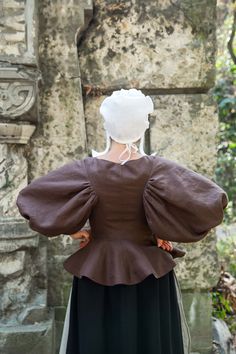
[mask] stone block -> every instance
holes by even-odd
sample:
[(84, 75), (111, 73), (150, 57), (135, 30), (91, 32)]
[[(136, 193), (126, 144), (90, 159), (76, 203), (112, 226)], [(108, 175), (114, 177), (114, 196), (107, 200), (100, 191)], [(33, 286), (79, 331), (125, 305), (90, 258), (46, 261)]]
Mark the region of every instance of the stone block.
[(85, 35), (78, 44), (80, 68), (84, 86), (90, 86), (110, 90), (117, 87), (131, 87), (151, 89), (166, 89), (181, 88), (185, 89), (208, 88), (214, 85), (215, 70), (214, 65), (216, 46), (215, 34), (216, 14), (216, 0), (206, 0), (192, 1), (186, 0), (180, 1), (164, 0), (160, 1), (152, 0), (145, 2), (139, 0), (118, 2), (99, 0), (94, 0), (94, 17), (87, 30)]
[(55, 306), (55, 320), (58, 321), (64, 322), (65, 318), (66, 311), (66, 307), (64, 306)]
[(0, 258), (0, 276), (7, 277), (11, 277), (18, 276), (23, 272), (25, 263), (25, 251), (19, 251), (17, 252), (12, 253), (14, 254), (9, 254), (1, 255)]
[(164, 95), (150, 96), (154, 102), (154, 111), (150, 116), (150, 136), (151, 152), (157, 151), (157, 155), (163, 155), (168, 158), (172, 159), (196, 169), (201, 173), (207, 174), (209, 177), (213, 175), (216, 163), (217, 151), (217, 134), (219, 126), (216, 104), (210, 95), (206, 94), (174, 94), (172, 95)]
[(54, 319), (53, 312), (51, 311), (49, 319), (46, 321), (29, 325), (11, 326), (0, 326), (0, 343), (1, 353), (8, 354), (56, 354), (55, 349), (55, 334)]
[(213, 340), (214, 354), (220, 353), (221, 354), (235, 354), (236, 352), (236, 347), (234, 337), (234, 335), (230, 332), (228, 327), (225, 321), (222, 319), (216, 318), (214, 317), (212, 318), (213, 322)]
[(211, 305), (211, 296), (210, 292), (201, 292), (197, 291), (187, 292), (183, 291), (182, 294), (184, 310), (189, 327), (191, 335), (191, 348), (192, 352), (196, 353), (205, 354), (212, 354), (212, 328)]
[(72, 275), (66, 271), (63, 267), (63, 262), (66, 257), (55, 257), (48, 262), (48, 280), (51, 286), (48, 289), (48, 306), (67, 306), (69, 289), (71, 288), (72, 282)]
[(31, 64), (35, 64), (37, 60), (37, 53), (38, 41), (37, 43), (38, 33), (37, 10), (35, 0), (28, 1), (20, 0), (13, 0), (9, 1), (3, 1), (1, 5), (1, 16), (4, 20), (4, 26), (0, 26), (0, 34), (1, 40), (0, 45), (1, 59), (12, 63)]
[[(30, 69), (18, 66), (13, 67), (8, 64), (4, 65), (0, 63), (0, 118), (5, 121), (7, 120), (14, 121), (27, 121), (31, 122), (36, 123), (38, 119), (38, 104), (37, 97), (39, 74), (36, 68), (34, 69)], [(29, 127), (27, 132), (25, 128), (26, 133), (32, 134), (33, 131), (29, 132)], [(5, 129), (5, 132), (9, 133), (9, 127), (8, 130)], [(3, 126), (0, 125), (1, 131), (3, 130)]]
[[(200, 94), (188, 95), (184, 94), (176, 95), (167, 95), (151, 96), (154, 103), (154, 111), (150, 118), (150, 141), (151, 153), (156, 151), (158, 155), (175, 161), (206, 176), (214, 181), (214, 171), (216, 164), (216, 156), (217, 152), (216, 143), (216, 138), (218, 127), (218, 118), (215, 104), (210, 96), (205, 94)], [(176, 271), (180, 281), (182, 289), (201, 288), (206, 289), (215, 284), (218, 279), (219, 270), (215, 244), (216, 240), (213, 229), (203, 240), (193, 244), (178, 244), (187, 251), (186, 256), (178, 260), (178, 265)]]

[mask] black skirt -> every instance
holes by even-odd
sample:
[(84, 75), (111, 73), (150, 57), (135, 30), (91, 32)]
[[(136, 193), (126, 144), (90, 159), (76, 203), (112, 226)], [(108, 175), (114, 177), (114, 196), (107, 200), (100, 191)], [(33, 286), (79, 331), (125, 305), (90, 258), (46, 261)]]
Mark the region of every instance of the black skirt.
[(150, 275), (141, 282), (133, 285), (119, 284), (111, 286), (103, 285), (97, 283), (86, 277), (79, 278), (74, 275), (71, 293), (71, 299), (70, 303), (67, 336), (65, 354), (184, 354), (183, 340), (181, 326), (180, 310), (178, 304), (175, 284), (173, 270), (172, 270), (160, 278), (155, 278), (154, 275)]

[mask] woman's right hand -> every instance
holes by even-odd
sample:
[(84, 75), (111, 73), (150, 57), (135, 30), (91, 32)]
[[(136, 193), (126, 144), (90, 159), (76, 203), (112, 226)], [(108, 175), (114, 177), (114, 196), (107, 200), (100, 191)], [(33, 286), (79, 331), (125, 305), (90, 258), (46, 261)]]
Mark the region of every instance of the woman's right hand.
[(162, 248), (171, 254), (173, 258), (180, 257), (182, 257), (186, 255), (186, 251), (175, 246), (175, 248), (173, 245), (171, 241), (163, 240), (159, 238), (157, 237), (159, 236), (155, 236), (157, 243), (158, 247)]
[(75, 233), (70, 235), (70, 237), (72, 237), (75, 241), (75, 239), (79, 239), (80, 241), (80, 249), (84, 247), (88, 244), (91, 239), (91, 230), (89, 229), (83, 229), (85, 230), (81, 230)]
[(155, 236), (157, 243), (158, 247), (163, 248), (165, 250), (169, 251), (173, 250), (173, 246), (171, 242), (166, 240), (163, 240), (159, 238), (157, 237), (159, 236)]

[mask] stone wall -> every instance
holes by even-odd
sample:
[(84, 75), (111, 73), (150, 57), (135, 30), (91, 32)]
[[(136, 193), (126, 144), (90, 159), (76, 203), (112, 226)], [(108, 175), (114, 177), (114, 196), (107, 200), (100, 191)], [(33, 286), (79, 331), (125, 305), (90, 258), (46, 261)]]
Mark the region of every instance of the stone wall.
[(54, 346), (54, 312), (47, 307), (47, 269), (46, 265), (47, 253), (47, 247), (43, 239), (29, 228), (19, 215), (15, 203), (15, 199), (18, 193), (28, 182), (28, 163), (25, 153), (25, 148), (35, 130), (38, 118), (38, 83), (40, 76), (37, 51), (38, 43), (37, 9), (34, 1), (12, 0), (0, 2), (0, 130), (1, 182), (0, 197), (0, 294), (1, 298), (0, 317), (0, 351), (5, 354), (38, 353), (52, 354)]
[[(77, 249), (78, 245), (65, 235), (49, 239), (32, 232), (16, 211), (15, 198), (19, 190), (33, 179), (75, 158), (83, 158), (91, 153), (91, 149), (101, 150), (105, 149), (105, 134), (98, 108), (102, 100), (115, 89), (135, 87), (150, 95), (154, 101), (155, 111), (150, 117), (150, 128), (146, 133), (146, 153), (157, 151), (159, 155), (175, 160), (213, 179), (216, 160), (216, 135), (218, 128), (218, 120), (216, 108), (208, 92), (214, 84), (214, 66), (216, 46), (215, 30), (216, 0), (161, 0), (133, 1), (97, 0), (52, 1), (12, 0), (0, 3), (0, 38), (0, 92), (0, 152), (2, 165), (1, 176), (2, 183), (1, 194), (0, 251), (1, 256), (0, 275), (2, 310), (0, 329), (0, 344), (4, 349), (4, 354), (16, 354), (10, 343), (19, 342), (18, 353), (57, 353), (72, 278), (62, 267), (63, 260)], [(211, 300), (208, 290), (217, 280), (218, 266), (215, 248), (215, 235), (213, 231), (208, 237), (196, 244), (184, 244), (188, 255), (179, 260), (176, 269), (181, 284), (185, 309), (192, 336), (192, 352), (202, 354), (211, 353)]]
[(62, 262), (76, 246), (72, 244), (71, 239), (61, 236), (51, 240), (30, 230), (26, 222), (19, 214), (15, 202), (18, 192), (33, 179), (75, 158), (86, 157), (86, 132), (84, 119), (80, 77), (77, 55), (76, 42), (80, 35), (81, 30), (86, 28), (92, 8), (91, 1), (66, 2), (10, 0), (12, 1), (0, 1), (0, 49), (0, 121), (1, 193), (0, 246), (0, 293), (1, 299), (0, 352), (6, 354), (31, 354), (52, 354), (58, 352), (71, 278), (62, 268)]

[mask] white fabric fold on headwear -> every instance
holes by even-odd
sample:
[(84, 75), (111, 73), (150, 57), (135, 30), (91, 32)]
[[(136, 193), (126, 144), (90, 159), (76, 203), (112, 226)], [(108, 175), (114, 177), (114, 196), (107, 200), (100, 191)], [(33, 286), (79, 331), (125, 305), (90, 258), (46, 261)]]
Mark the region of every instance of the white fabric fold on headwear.
[[(124, 164), (130, 159), (132, 152), (132, 147), (137, 153), (138, 148), (135, 142), (141, 139), (139, 149), (142, 154), (146, 155), (143, 150), (144, 134), (149, 125), (148, 114), (153, 112), (154, 108), (153, 102), (150, 96), (145, 96), (140, 90), (134, 89), (122, 89), (113, 92), (111, 96), (105, 98), (102, 102), (100, 108), (100, 112), (104, 119), (103, 125), (107, 135), (107, 145), (105, 151), (101, 153), (92, 150), (93, 156), (101, 155), (108, 152), (110, 144), (110, 138), (119, 143), (126, 144), (124, 151), (119, 155), (119, 160)], [(122, 160), (120, 157), (128, 151), (128, 157)]]

